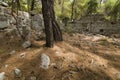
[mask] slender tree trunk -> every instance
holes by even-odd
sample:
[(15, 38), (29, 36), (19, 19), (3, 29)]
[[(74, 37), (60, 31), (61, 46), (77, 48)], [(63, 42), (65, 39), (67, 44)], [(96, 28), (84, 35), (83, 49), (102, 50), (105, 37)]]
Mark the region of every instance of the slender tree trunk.
[(30, 12), (30, 0), (27, 0), (28, 12)]
[[(20, 8), (20, 6), (18, 2), (16, 2), (14, 3), (14, 0), (11, 1), (12, 6), (11, 11), (11, 15), (13, 16), (16, 21), (16, 28), (18, 32), (18, 33), (23, 40), (24, 40), (24, 37), (20, 31), (18, 25), (18, 11)], [(17, 15), (14, 14), (14, 8), (15, 3), (18, 3), (17, 4), (17, 13), (16, 11)], [(16, 1), (17, 1), (18, 0), (16, 0)]]
[(54, 7), (54, 0), (41, 0), (42, 2), (42, 10), (44, 21), (45, 30), (46, 38), (46, 46), (49, 47), (53, 47), (53, 42), (56, 41), (62, 41), (63, 40), (62, 37), (62, 33), (58, 24), (55, 18)]
[(62, 7), (61, 12), (62, 15), (64, 11), (64, 0), (62, 0), (61, 9)]
[(34, 10), (35, 0), (32, 0), (31, 7), (31, 11)]
[(20, 0), (16, 0), (17, 4), (18, 10), (21, 10), (21, 7)]
[(12, 0), (11, 2), (12, 6), (11, 11), (12, 16), (14, 11), (13, 12), (14, 5), (13, 7), (14, 3), (14, 0)]
[(71, 17), (71, 21), (72, 19), (73, 21), (74, 11), (75, 0), (73, 0), (72, 5)]

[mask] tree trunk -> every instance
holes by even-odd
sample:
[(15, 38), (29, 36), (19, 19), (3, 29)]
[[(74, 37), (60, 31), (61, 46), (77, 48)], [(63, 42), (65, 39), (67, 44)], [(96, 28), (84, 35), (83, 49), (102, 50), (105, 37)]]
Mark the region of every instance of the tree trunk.
[(32, 0), (31, 7), (31, 11), (34, 10), (35, 0)]
[[(16, 21), (16, 28), (18, 32), (18, 33), (23, 40), (24, 40), (24, 37), (20, 31), (18, 25), (18, 11), (20, 7), (20, 4), (17, 2), (15, 2), (14, 4), (14, 0), (11, 1), (12, 6), (11, 10), (11, 14), (14, 18)], [(17, 13), (16, 11), (17, 15), (15, 15), (14, 11), (14, 7), (15, 3), (17, 3)], [(17, 1), (18, 0), (16, 0), (16, 1)]]
[(53, 47), (53, 42), (56, 41), (62, 41), (63, 40), (62, 37), (62, 33), (58, 24), (55, 18), (54, 7), (54, 0), (41, 0), (42, 2), (42, 10), (44, 21), (45, 30), (46, 38), (46, 47)]
[(74, 14), (74, 10), (75, 0), (72, 1), (72, 6), (71, 17), (72, 22), (74, 18), (73, 19)]
[(21, 7), (20, 0), (16, 0), (18, 9), (21, 10)]
[(51, 7), (50, 11), (51, 9), (50, 13), (51, 12), (52, 21), (53, 33), (55, 42), (56, 41), (62, 41), (63, 40), (62, 37), (62, 33), (58, 24), (55, 18), (54, 5), (54, 0), (51, 0)]
[(46, 38), (46, 47), (53, 47), (53, 33), (52, 24), (52, 20), (50, 12), (50, 6), (51, 8), (49, 1), (50, 0), (41, 0), (42, 2), (42, 10), (44, 21), (45, 30)]
[(61, 9), (61, 14), (63, 14), (64, 10), (64, 0), (62, 0)]

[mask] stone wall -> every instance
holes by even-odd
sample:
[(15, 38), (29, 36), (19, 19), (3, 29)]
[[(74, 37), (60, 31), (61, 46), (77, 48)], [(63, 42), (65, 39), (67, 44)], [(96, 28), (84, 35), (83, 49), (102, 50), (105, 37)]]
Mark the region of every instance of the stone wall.
[(104, 16), (105, 15), (99, 14), (93, 14), (95, 15), (90, 15), (83, 17), (79, 20), (78, 20), (73, 23), (69, 23), (68, 26), (65, 27), (70, 27), (73, 31), (78, 32), (80, 33), (85, 32), (95, 33), (96, 35), (96, 33), (108, 35), (111, 34), (116, 34), (120, 33), (120, 22), (111, 22), (105, 19)]

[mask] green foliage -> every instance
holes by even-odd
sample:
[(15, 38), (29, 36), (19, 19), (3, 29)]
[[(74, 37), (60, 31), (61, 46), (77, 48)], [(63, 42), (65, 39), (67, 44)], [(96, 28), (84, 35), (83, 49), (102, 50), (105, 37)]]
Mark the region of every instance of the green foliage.
[[(55, 11), (57, 16), (61, 18), (68, 17), (70, 18), (71, 17), (72, 7), (72, 2), (69, 0), (61, 0), (61, 4), (58, 4), (56, 1), (55, 6)], [(86, 2), (87, 4), (88, 0), (75, 0), (74, 11), (75, 14), (72, 16), (76, 19), (78, 19), (82, 16), (83, 16), (85, 12), (87, 7), (86, 6)], [(65, 2), (62, 2), (63, 1)]]
[(90, 14), (98, 12), (97, 11), (98, 5), (98, 1), (96, 0), (89, 0), (87, 4), (87, 9), (86, 14)]
[[(100, 0), (75, 0), (74, 11), (73, 9), (74, 13), (73, 15), (74, 19), (78, 19), (82, 16), (84, 16), (90, 14), (99, 13), (107, 15), (105, 17), (108, 19), (114, 20), (118, 20), (120, 17), (120, 0), (107, 0), (103, 3), (100, 4)], [(56, 16), (62, 19), (66, 17), (70, 18), (71, 17), (72, 7), (72, 0), (55, 0), (55, 10)], [(31, 8), (32, 0), (20, 0), (20, 4), (22, 12), (23, 11), (27, 11), (29, 12)], [(34, 10), (41, 13), (41, 6), (42, 8), (40, 1), (41, 0), (35, 0), (35, 5)], [(9, 7), (11, 7), (12, 3), (11, 5), (12, 0), (3, 0), (9, 4)], [(16, 11), (17, 4), (15, 2), (14, 5), (14, 11)], [(4, 1), (2, 0), (0, 0), (0, 1)]]
[(113, 7), (113, 8), (110, 15), (112, 20), (116, 21), (116, 20), (120, 18), (120, 0), (117, 0), (114, 6)]
[(120, 18), (120, 0), (107, 0), (107, 2), (105, 4), (105, 11), (104, 9), (105, 15), (106, 13), (109, 18), (110, 16), (110, 19), (115, 21)]
[(71, 2), (67, 0), (63, 0), (62, 2), (61, 0), (61, 4), (57, 3), (55, 3), (55, 12), (58, 17), (62, 18), (66, 17), (70, 17), (71, 10), (70, 7)]
[(87, 8), (86, 3), (89, 1), (85, 0), (76, 0), (75, 5), (75, 9), (74, 7), (75, 11), (74, 9), (75, 13), (74, 17), (75, 15), (75, 19), (78, 19), (82, 16), (84, 16)]

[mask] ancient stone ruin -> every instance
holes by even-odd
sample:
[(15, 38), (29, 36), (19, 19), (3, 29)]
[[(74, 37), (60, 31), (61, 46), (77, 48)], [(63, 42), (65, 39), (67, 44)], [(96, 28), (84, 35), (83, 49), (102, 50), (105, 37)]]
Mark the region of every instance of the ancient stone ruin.
[(120, 32), (120, 22), (119, 21), (117, 22), (111, 22), (105, 19), (104, 15), (102, 14), (93, 14), (95, 15), (90, 15), (82, 17), (81, 19), (76, 21), (73, 23), (67, 24), (69, 25), (65, 27), (69, 27), (69, 29), (71, 29), (76, 32), (82, 33), (83, 32), (88, 32), (96, 34), (98, 33), (99, 34), (109, 35), (110, 34), (119, 34)]
[(111, 22), (105, 19), (104, 16), (105, 15), (99, 14), (94, 14), (96, 15), (91, 15), (81, 18), (79, 22), (84, 28), (85, 26), (87, 31), (88, 30), (90, 32), (102, 34), (107, 34), (111, 33), (112, 34), (116, 33), (120, 33), (119, 31), (120, 29), (120, 22)]

